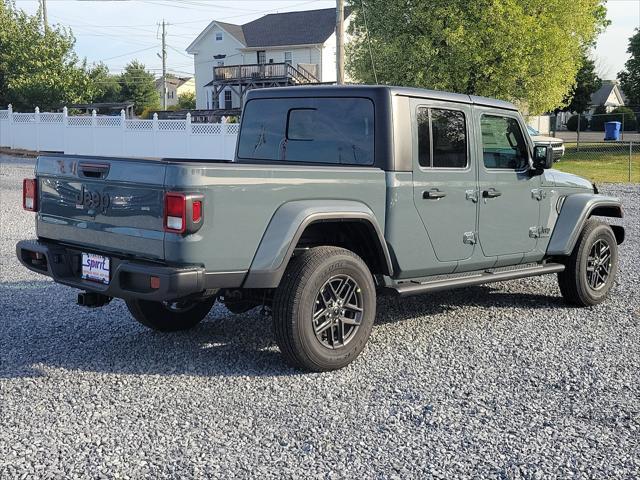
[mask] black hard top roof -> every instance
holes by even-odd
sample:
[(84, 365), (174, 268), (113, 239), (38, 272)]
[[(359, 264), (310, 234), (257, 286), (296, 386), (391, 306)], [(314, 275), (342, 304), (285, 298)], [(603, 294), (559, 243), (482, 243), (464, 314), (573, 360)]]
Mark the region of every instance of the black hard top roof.
[(277, 96), (282, 97), (317, 96), (378, 96), (382, 93), (386, 92), (391, 95), (404, 96), (478, 105), (511, 110), (517, 110), (516, 106), (512, 103), (492, 98), (441, 91), (407, 87), (363, 85), (346, 85), (342, 86), (332, 85), (302, 85), (302, 86), (253, 89), (248, 92), (248, 99), (255, 98), (265, 98)]

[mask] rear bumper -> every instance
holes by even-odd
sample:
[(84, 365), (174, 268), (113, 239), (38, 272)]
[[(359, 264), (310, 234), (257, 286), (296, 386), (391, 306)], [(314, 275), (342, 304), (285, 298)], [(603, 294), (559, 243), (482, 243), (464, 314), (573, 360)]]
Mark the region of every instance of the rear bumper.
[[(19, 260), (29, 270), (51, 277), (54, 281), (68, 286), (117, 298), (138, 298), (153, 301), (168, 301), (199, 294), (214, 293), (209, 291), (224, 287), (233, 288), (242, 284), (246, 272), (233, 272), (209, 273), (201, 266), (165, 266), (152, 263), (119, 258), (107, 253), (111, 261), (111, 279), (108, 285), (82, 279), (80, 274), (81, 250), (53, 243), (33, 240), (24, 240), (16, 244), (16, 253)], [(151, 275), (159, 279), (159, 287), (153, 290), (149, 284)]]

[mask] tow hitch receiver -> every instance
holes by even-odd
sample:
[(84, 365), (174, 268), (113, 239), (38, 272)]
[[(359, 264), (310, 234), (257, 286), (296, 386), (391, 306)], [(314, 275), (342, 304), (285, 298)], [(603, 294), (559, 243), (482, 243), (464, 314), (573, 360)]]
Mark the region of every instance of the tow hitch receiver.
[(93, 292), (83, 292), (78, 294), (77, 301), (78, 305), (83, 306), (90, 308), (95, 308), (102, 307), (108, 304), (112, 299), (112, 297)]

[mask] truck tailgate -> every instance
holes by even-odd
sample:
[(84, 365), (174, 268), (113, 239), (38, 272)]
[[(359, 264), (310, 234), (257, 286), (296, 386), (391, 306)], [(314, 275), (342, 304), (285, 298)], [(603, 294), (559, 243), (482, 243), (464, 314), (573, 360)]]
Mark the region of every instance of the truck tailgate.
[(37, 219), (37, 233), (39, 237), (79, 245), (86, 248), (152, 259), (164, 259), (163, 241), (164, 237), (162, 212), (166, 163), (151, 160), (69, 156), (40, 156), (37, 161), (36, 173), (39, 183), (39, 211)]

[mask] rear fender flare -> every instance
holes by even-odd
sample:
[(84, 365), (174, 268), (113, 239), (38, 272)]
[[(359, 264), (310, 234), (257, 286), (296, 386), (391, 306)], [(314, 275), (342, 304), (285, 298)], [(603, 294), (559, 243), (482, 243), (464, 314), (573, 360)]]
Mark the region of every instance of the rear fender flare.
[(390, 253), (381, 228), (372, 210), (365, 204), (354, 201), (301, 200), (289, 202), (280, 206), (273, 216), (264, 234), (256, 252), (246, 279), (243, 288), (277, 288), (295, 248), (306, 228), (313, 223), (327, 221), (359, 221), (366, 222), (375, 232), (376, 238), (371, 241), (378, 241), (384, 257), (385, 274), (392, 275), (393, 269)]
[[(618, 198), (595, 194), (585, 193), (571, 194), (565, 198), (549, 243), (547, 250), (548, 255), (566, 256), (571, 254), (586, 221), (592, 216), (599, 216), (617, 218), (623, 218), (622, 203)], [(624, 227), (617, 225), (611, 225), (619, 245), (624, 239)]]

